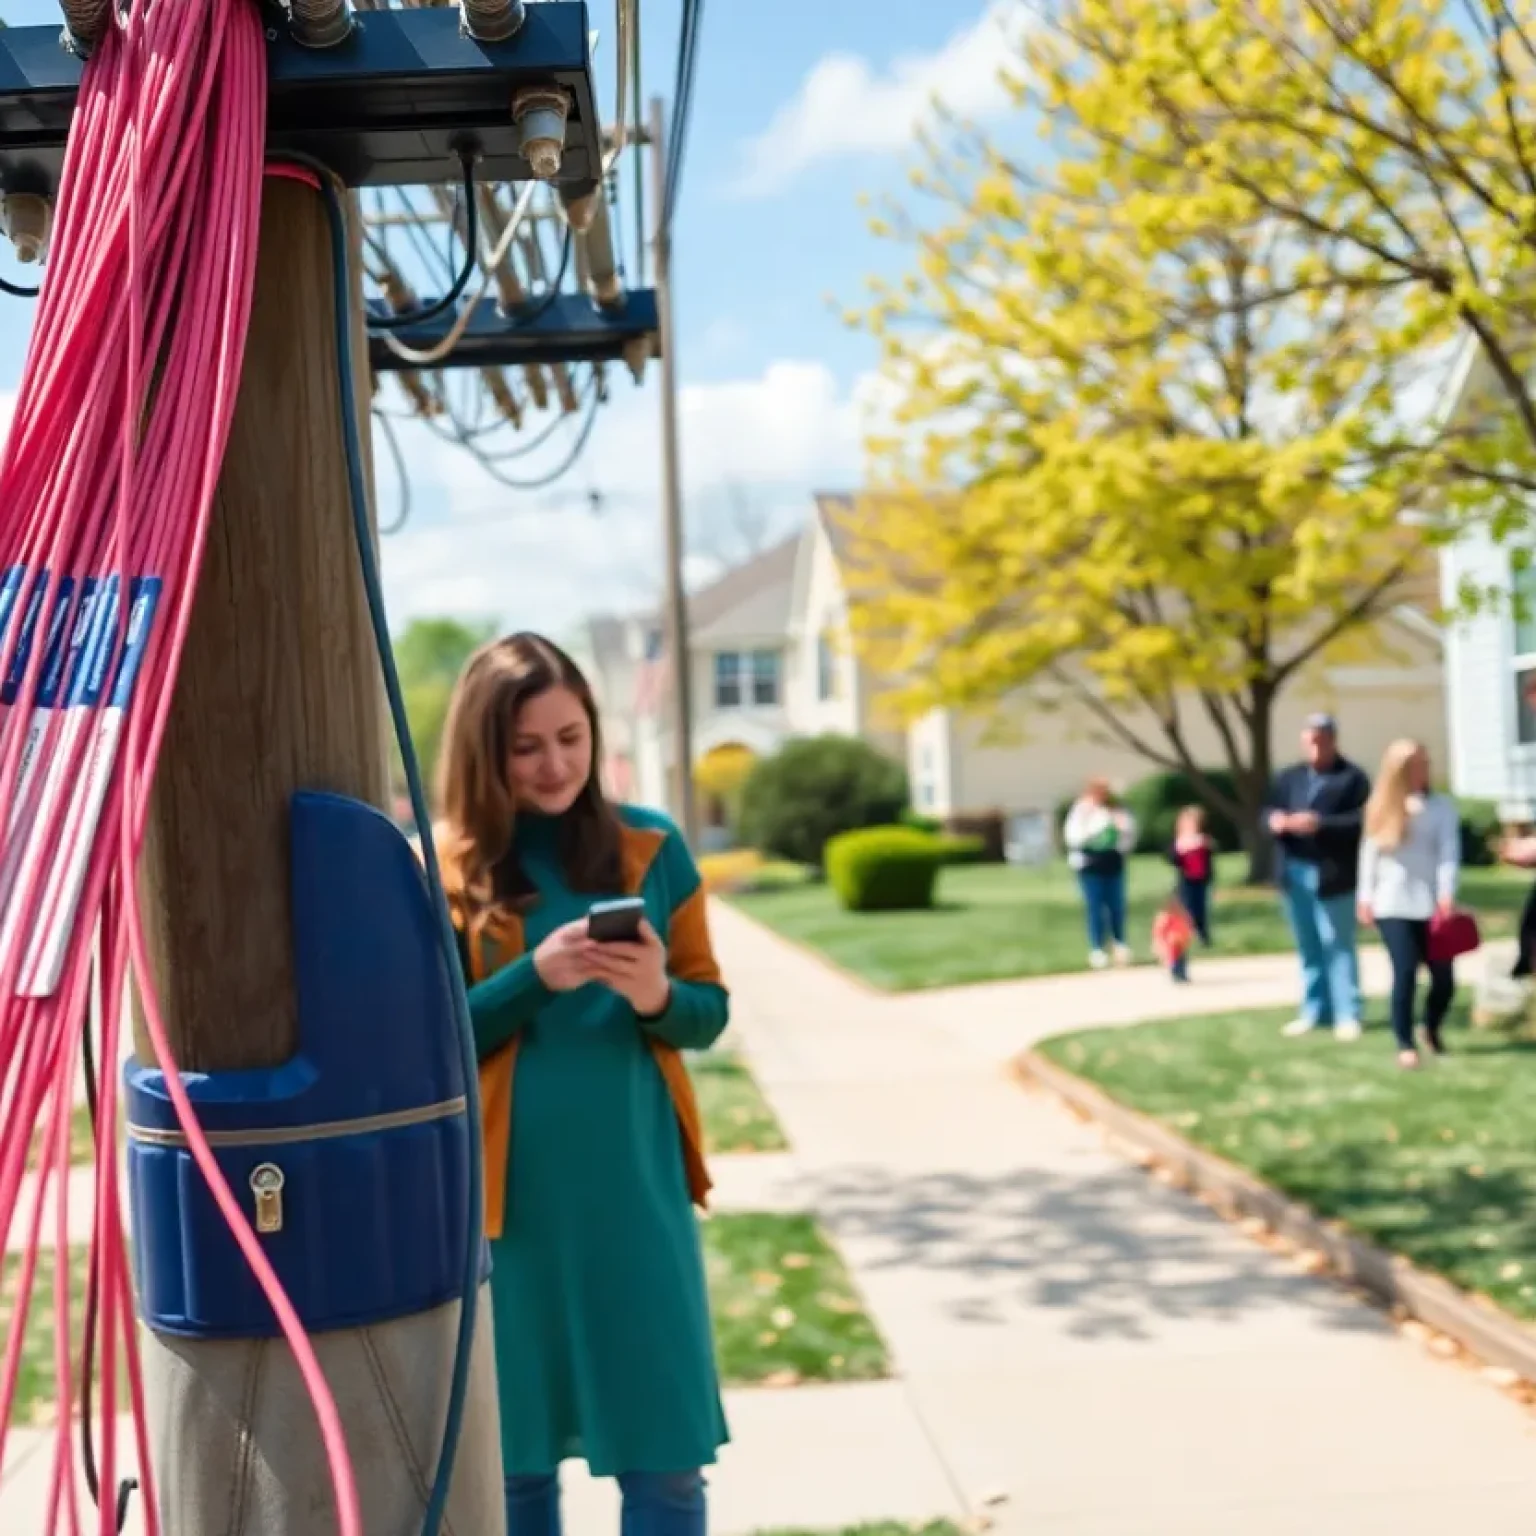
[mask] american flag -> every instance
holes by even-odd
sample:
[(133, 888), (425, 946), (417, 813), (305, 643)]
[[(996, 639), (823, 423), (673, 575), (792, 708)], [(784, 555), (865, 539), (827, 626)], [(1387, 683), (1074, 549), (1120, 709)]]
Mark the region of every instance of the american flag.
[(637, 718), (650, 718), (660, 714), (666, 699), (670, 678), (662, 631), (658, 628), (650, 628), (646, 633), (642, 658), (635, 677), (634, 709)]

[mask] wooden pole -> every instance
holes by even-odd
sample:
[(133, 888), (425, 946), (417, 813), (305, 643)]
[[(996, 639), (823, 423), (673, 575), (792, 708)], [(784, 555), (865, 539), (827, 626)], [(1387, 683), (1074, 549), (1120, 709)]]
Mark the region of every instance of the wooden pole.
[[(386, 709), (355, 544), (341, 425), (330, 246), (322, 198), (294, 181), (268, 179), (264, 193), (255, 303), (238, 402), (182, 670), (157, 774), (140, 877), (155, 977), (176, 1058), (184, 1068), (211, 1071), (279, 1066), (298, 1046), (288, 884), (288, 800), (297, 789), (330, 789), (385, 807), (388, 785)], [(148, 1333), (144, 1345), (156, 1470), (166, 1536), (334, 1536), (335, 1509), (313, 1415), (286, 1345), (267, 1341), (196, 1342)], [(315, 1341), (349, 1436), (368, 1536), (415, 1536), (436, 1465), (455, 1343), (458, 1304), (368, 1329), (330, 1332)], [(444, 1531), (503, 1533), (504, 1513), (489, 1308), (482, 1301), (471, 1399)], [(366, 358), (356, 252), (359, 229), (354, 215), (353, 316), (356, 358)], [(356, 406), (366, 432), (368, 379), (362, 370)], [(140, 1027), (135, 1029), (139, 1059), (154, 1059)]]
[(678, 389), (672, 307), (670, 234), (665, 209), (666, 164), (664, 107), (659, 98), (652, 102), (650, 127), (653, 195), (656, 205), (653, 256), (661, 356), (663, 495), (665, 582), (665, 633), (672, 669), (674, 808), (689, 843), (696, 844), (698, 832), (693, 775), (692, 712), (692, 662), (683, 572), (685, 550), (677, 399)]

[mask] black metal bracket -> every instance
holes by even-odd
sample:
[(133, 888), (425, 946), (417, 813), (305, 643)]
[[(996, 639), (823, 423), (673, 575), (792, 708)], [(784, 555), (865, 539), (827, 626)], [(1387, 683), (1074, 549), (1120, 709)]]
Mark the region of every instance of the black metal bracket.
[[(512, 95), (524, 86), (557, 85), (568, 93), (570, 104), (560, 181), (589, 181), (601, 175), (602, 132), (595, 99), (586, 0), (544, 0), (529, 7), (519, 33), (504, 43), (480, 43), (462, 33), (457, 6), (358, 12), (350, 37), (330, 49), (305, 49), (277, 25), (267, 30), (269, 70), (268, 147), (273, 156), (296, 150), (323, 162), (352, 186), (412, 186), (455, 182), (460, 174), (459, 146), (472, 141), (478, 149), (477, 178), (486, 183), (531, 179), (512, 118)], [(56, 188), (83, 68), (81, 61), (62, 47), (59, 25), (0, 29), (0, 187)]]
[[(622, 360), (631, 341), (659, 335), (658, 313), (654, 289), (629, 291), (621, 308), (600, 309), (585, 295), (563, 293), (532, 301), (526, 318), (502, 312), (494, 299), (481, 300), (450, 356), (432, 365), (417, 365), (399, 356), (379, 334), (369, 336), (370, 359), (375, 372), (506, 366), (533, 363), (612, 362)], [(441, 343), (456, 322), (457, 311), (450, 311), (431, 320), (392, 332), (393, 338), (415, 351), (427, 351)], [(377, 300), (367, 306), (375, 316), (386, 317), (390, 310)]]

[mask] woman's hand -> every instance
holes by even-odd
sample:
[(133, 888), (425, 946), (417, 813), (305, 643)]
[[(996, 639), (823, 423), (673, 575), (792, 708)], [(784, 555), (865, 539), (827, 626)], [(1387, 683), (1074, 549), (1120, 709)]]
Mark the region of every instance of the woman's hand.
[(664, 1012), (670, 997), (671, 986), (666, 969), (666, 950), (649, 922), (641, 921), (638, 942), (589, 943), (587, 959), (591, 977), (625, 998), (641, 1017), (655, 1017)]
[(587, 934), (587, 919), (583, 917), (554, 930), (537, 947), (533, 956), (534, 967), (546, 987), (556, 993), (572, 991), (597, 977), (590, 960), (591, 951), (602, 946), (594, 945)]
[(1456, 903), (1454, 897), (1446, 896), (1438, 899), (1436, 906), (1436, 915), (1442, 920), (1448, 920), (1454, 913), (1456, 909)]
[(1357, 904), (1357, 919), (1360, 925), (1370, 928), (1374, 923), (1374, 912), (1370, 903), (1361, 899)]

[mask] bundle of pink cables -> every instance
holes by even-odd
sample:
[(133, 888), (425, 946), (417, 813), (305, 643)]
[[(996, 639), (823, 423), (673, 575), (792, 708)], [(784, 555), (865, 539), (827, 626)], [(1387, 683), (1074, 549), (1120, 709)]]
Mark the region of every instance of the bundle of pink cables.
[[(265, 138), (265, 37), (254, 0), (139, 0), (111, 23), (86, 67), (59, 193), (51, 254), (0, 476), (0, 803), (7, 810), (0, 834), (0, 1228), (13, 1229), (36, 1126), (43, 1126), (0, 1383), (0, 1460), (13, 1408), (50, 1187), (54, 1191), (56, 1434), (47, 1530), (78, 1536), (82, 1524), (71, 1438), (86, 1372), (99, 1380), (99, 1532), (114, 1532), (120, 1354), (125, 1358), (148, 1532), (158, 1531), (119, 1185), (117, 1063), (130, 958), (151, 1037), (193, 1155), (272, 1305), (307, 1382), (326, 1442), (343, 1536), (362, 1536), (358, 1500), (338, 1413), (306, 1335), (197, 1125), (171, 1059), (148, 964), (134, 876), (154, 765), (167, 721), (236, 397), (254, 286)], [(72, 1357), (68, 1200), (71, 1120), (82, 1031), (88, 1027), (93, 965), (99, 967), (101, 1026), (94, 1222), (89, 1264), (100, 1319), (79, 1360)]]

